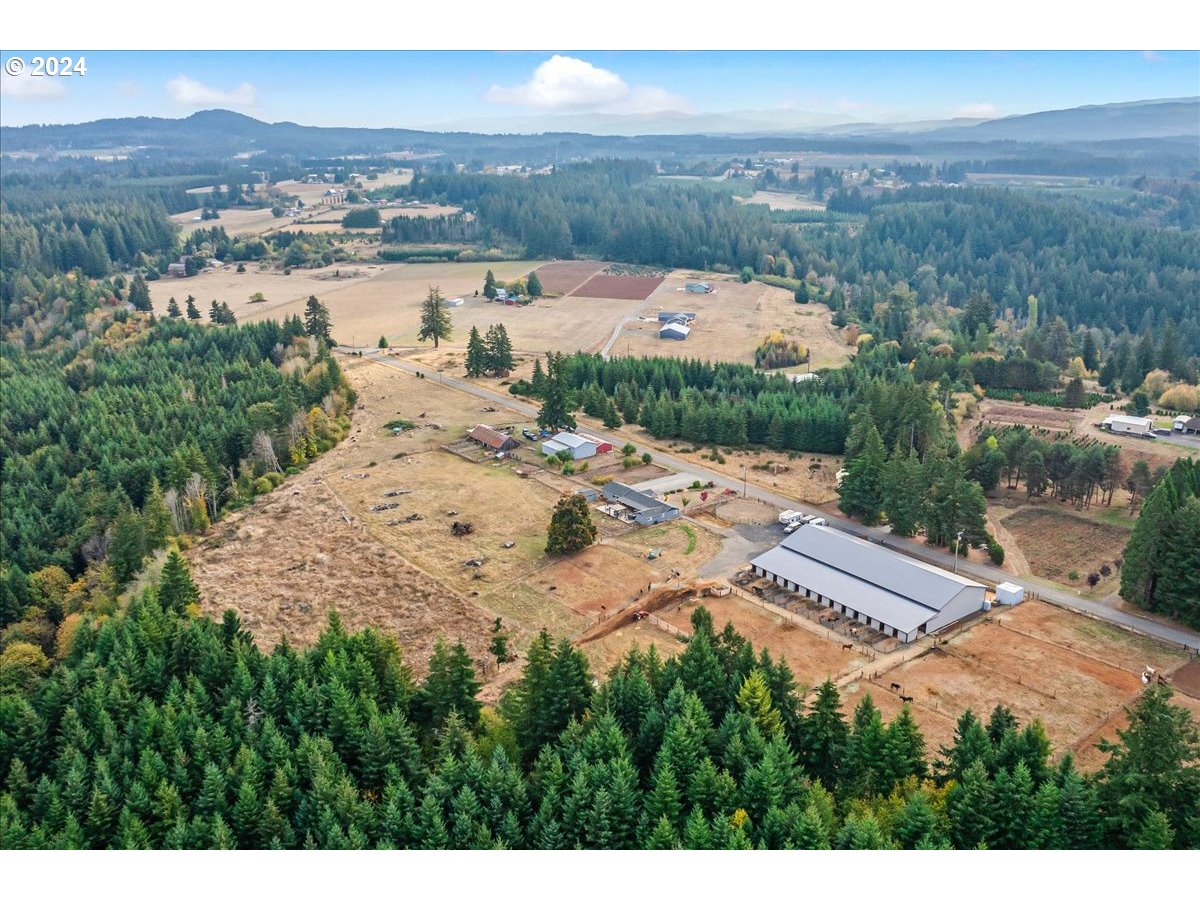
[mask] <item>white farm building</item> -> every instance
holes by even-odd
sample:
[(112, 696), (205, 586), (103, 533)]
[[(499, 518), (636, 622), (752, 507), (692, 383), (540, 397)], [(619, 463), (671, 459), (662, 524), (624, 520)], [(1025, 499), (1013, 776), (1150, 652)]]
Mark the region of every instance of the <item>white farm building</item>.
[(1102, 426), (1112, 432), (1144, 436), (1153, 434), (1153, 422), (1150, 418), (1121, 415), (1109, 415), (1103, 421)]
[(984, 585), (825, 526), (808, 524), (783, 540), (780, 544), (750, 561), (754, 573), (907, 643), (950, 625), (983, 608), (985, 597)]
[(598, 449), (596, 443), (588, 439), (569, 432), (560, 432), (541, 444), (542, 453), (548, 456), (553, 456), (564, 450), (570, 451), (571, 459), (576, 460), (588, 458), (596, 455)]

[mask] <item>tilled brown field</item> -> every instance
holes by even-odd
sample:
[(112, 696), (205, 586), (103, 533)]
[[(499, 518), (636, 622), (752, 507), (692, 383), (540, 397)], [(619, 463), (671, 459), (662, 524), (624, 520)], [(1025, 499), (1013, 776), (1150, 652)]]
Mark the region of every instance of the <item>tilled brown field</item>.
[(631, 300), (645, 300), (663, 283), (664, 277), (645, 277), (641, 276), (596, 274), (572, 292), (572, 296), (580, 297)]
[(545, 293), (564, 295), (569, 294), (605, 267), (605, 263), (600, 261), (576, 260), (548, 263), (538, 268), (536, 273)]

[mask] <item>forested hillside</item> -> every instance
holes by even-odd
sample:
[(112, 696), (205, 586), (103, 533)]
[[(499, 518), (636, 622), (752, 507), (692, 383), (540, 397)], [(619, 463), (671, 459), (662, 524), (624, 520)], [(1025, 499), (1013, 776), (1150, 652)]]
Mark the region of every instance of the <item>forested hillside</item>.
[(2, 362), (6, 398), (0, 411), (5, 513), (0, 531), (0, 627), (30, 620), (26, 608), (35, 608), (52, 627), (83, 604), (82, 594), (64, 609), (61, 598), (47, 600), (45, 585), (82, 577), (84, 583), (103, 581), (118, 589), (140, 569), (144, 557), (175, 535), (201, 531), (228, 506), (241, 504), (279, 484), (286, 468), (300, 465), (337, 442), (348, 428), (347, 412), (354, 398), (325, 342), (309, 336), (299, 319), (234, 327), (208, 327), (169, 317), (153, 324), (148, 316), (119, 312), (113, 320), (95, 318), (102, 335), (34, 353), (6, 348)]
[(833, 683), (801, 695), (789, 670), (727, 627), (719, 633), (703, 607), (693, 613), (694, 635), (677, 659), (633, 649), (597, 689), (581, 653), (542, 634), (530, 647), (523, 677), (493, 710), (481, 710), (472, 663), (462, 646), (438, 645), (425, 681), (416, 684), (394, 641), (371, 631), (348, 636), (334, 617), (316, 645), (302, 652), (285, 645), (263, 654), (230, 611), (220, 624), (187, 612), (196, 592), (181, 561), (173, 556), (159, 586), (133, 601), (125, 613), (79, 627), (51, 670), (28, 645), (9, 646), (0, 669), (0, 847), (7, 848), (939, 848), (1183, 848), (1200, 844), (1200, 775), (1196, 726), (1164, 687), (1152, 687), (1135, 703), (1102, 771), (1091, 777), (1077, 772), (1068, 753), (1057, 764), (1040, 723), (1021, 724), (1001, 705), (984, 721), (966, 712), (949, 747), (928, 748), (907, 707), (888, 724), (867, 695), (848, 717)]

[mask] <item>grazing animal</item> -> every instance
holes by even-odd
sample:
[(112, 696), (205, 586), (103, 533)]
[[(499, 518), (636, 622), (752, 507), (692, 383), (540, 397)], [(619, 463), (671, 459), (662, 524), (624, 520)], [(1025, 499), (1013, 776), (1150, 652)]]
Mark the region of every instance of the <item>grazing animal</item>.
[(847, 643), (842, 645), (842, 650), (852, 650), (853, 648), (853, 644), (851, 643)]
[(893, 682), (890, 686), (892, 690), (898, 691), (902, 690), (902, 686), (898, 683)]
[(909, 696), (901, 695), (900, 698), (904, 703), (910, 703), (913, 701), (913, 697)]

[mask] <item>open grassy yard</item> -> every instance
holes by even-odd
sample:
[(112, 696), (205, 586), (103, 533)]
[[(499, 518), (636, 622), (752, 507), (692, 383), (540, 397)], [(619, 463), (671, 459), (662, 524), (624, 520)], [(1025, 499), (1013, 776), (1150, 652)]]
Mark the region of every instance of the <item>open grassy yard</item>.
[(824, 204), (809, 197), (803, 197), (794, 193), (770, 191), (756, 191), (753, 195), (742, 202), (765, 205), (772, 209), (785, 210), (805, 210), (822, 211), (826, 208)]

